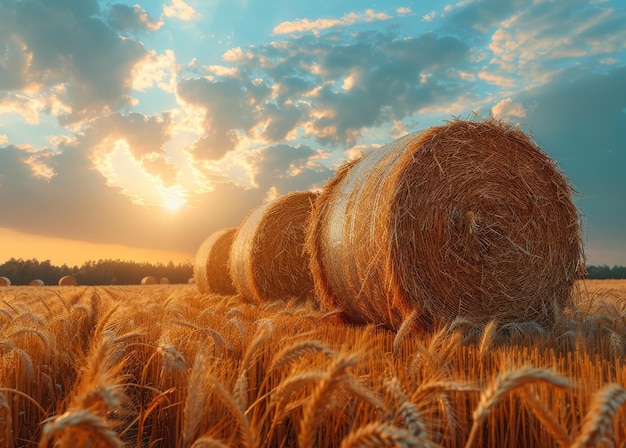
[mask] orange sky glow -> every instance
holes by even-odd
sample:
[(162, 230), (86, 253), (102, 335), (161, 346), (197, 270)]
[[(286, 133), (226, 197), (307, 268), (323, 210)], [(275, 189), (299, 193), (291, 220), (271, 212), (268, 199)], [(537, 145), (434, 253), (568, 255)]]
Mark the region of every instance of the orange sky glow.
[(28, 234), (5, 228), (0, 228), (0, 240), (3, 244), (0, 248), (0, 263), (4, 263), (11, 258), (34, 259), (41, 261), (49, 260), (54, 265), (80, 266), (90, 260), (94, 261), (108, 259), (139, 262), (161, 263), (166, 264), (171, 261), (176, 264), (193, 261), (194, 254), (181, 252), (152, 250), (132, 247), (116, 244), (101, 244), (58, 238), (53, 238), (37, 235)]

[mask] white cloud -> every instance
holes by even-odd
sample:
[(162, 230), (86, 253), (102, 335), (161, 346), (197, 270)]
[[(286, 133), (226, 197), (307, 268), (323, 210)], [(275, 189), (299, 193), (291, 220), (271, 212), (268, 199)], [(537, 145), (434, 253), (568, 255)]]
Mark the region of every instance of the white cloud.
[(173, 50), (165, 50), (163, 54), (157, 55), (155, 51), (151, 50), (146, 56), (133, 67), (132, 74), (132, 86), (134, 90), (144, 91), (156, 85), (162, 90), (170, 93), (174, 93), (176, 89), (177, 76), (180, 70), (179, 66), (176, 62), (176, 58)]
[(182, 0), (172, 0), (172, 5), (163, 5), (163, 14), (167, 17), (173, 18), (177, 18), (184, 21), (190, 21), (200, 17), (200, 14), (192, 7), (187, 4)]
[(228, 67), (221, 65), (210, 65), (208, 66), (204, 66), (204, 69), (208, 72), (213, 74), (217, 76), (230, 77), (237, 77), (239, 74), (239, 70), (235, 67)]
[(514, 102), (510, 97), (502, 100), (498, 103), (492, 107), (491, 111), (494, 116), (498, 116), (504, 119), (515, 118), (526, 118), (526, 112), (524, 108), (522, 103), (518, 102)]
[(501, 88), (514, 88), (517, 84), (515, 79), (489, 71), (485, 70), (481, 70), (478, 74), (478, 78), (490, 84), (495, 85)]
[(5, 134), (0, 134), (0, 145), (4, 145), (8, 143), (8, 136)]
[(279, 24), (272, 30), (276, 34), (288, 34), (311, 31), (318, 31), (338, 26), (346, 26), (361, 22), (368, 22), (386, 20), (391, 18), (387, 13), (378, 13), (371, 9), (367, 9), (364, 13), (359, 13), (351, 12), (345, 15), (341, 18), (319, 19), (312, 20), (306, 19), (298, 19), (294, 21), (286, 21)]
[(437, 12), (435, 11), (430, 12), (430, 13), (423, 16), (423, 20), (427, 22), (430, 22), (436, 18), (437, 14)]
[(396, 9), (396, 13), (400, 15), (407, 15), (412, 13), (412, 12), (411, 8), (407, 7), (400, 7)]

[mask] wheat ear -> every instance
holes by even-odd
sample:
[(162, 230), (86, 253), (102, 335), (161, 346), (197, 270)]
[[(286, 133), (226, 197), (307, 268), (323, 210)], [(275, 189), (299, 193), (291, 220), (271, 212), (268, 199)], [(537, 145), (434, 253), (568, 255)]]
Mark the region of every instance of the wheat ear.
[(60, 446), (80, 446), (77, 441), (83, 440), (87, 437), (95, 440), (95, 446), (105, 446), (111, 448), (124, 448), (125, 444), (119, 438), (115, 431), (108, 427), (104, 418), (86, 409), (81, 409), (73, 411), (69, 411), (47, 422), (44, 426), (39, 444), (39, 448), (45, 448), (49, 446), (49, 442), (53, 440), (58, 436), (63, 438)]
[(284, 348), (274, 357), (268, 372), (271, 372), (284, 366), (290, 364), (303, 356), (313, 353), (322, 353), (328, 357), (332, 357), (334, 353), (328, 346), (316, 340), (308, 340), (304, 341), (298, 342)]
[(324, 374), (321, 381), (318, 382), (310, 398), (307, 402), (303, 410), (303, 417), (300, 421), (298, 439), (298, 446), (301, 448), (310, 448), (315, 446), (317, 430), (324, 416), (327, 406), (332, 400), (335, 391), (340, 388), (342, 384), (348, 377), (347, 369), (358, 362), (356, 357), (340, 356), (334, 363), (330, 370)]
[(618, 384), (609, 384), (595, 394), (590, 408), (584, 419), (583, 427), (580, 434), (571, 446), (573, 448), (593, 447), (598, 446), (600, 442), (610, 428), (614, 416), (626, 400), (626, 389), (622, 386)]
[(401, 447), (435, 447), (436, 445), (413, 434), (408, 430), (385, 423), (381, 422), (372, 422), (353, 431), (342, 440), (341, 448), (368, 448)]
[(402, 342), (404, 338), (411, 328), (416, 319), (418, 315), (417, 310), (413, 310), (403, 321), (394, 338), (393, 345), (393, 352), (397, 354), (400, 348)]
[(469, 448), (473, 443), (478, 430), (492, 408), (509, 392), (524, 385), (539, 382), (546, 382), (558, 387), (568, 387), (569, 383), (567, 379), (557, 375), (550, 370), (528, 366), (524, 366), (516, 370), (507, 371), (498, 375), (494, 382), (486, 389), (482, 392), (479, 403), (473, 413), (473, 425), (469, 437), (465, 446)]
[(532, 411), (534, 415), (562, 447), (566, 447), (570, 445), (570, 439), (565, 428), (560, 425), (550, 410), (545, 407), (534, 394), (527, 390), (523, 389), (518, 392), (523, 401)]

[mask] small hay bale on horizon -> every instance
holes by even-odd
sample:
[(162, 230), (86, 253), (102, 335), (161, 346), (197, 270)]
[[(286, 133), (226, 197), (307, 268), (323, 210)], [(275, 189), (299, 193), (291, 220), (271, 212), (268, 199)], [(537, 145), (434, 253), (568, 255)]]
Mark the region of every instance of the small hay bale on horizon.
[(34, 279), (30, 281), (28, 285), (31, 286), (45, 286), (45, 282), (43, 280), (39, 279)]
[(61, 277), (58, 282), (59, 287), (60, 286), (75, 286), (77, 285), (77, 281), (74, 277), (70, 275), (66, 275), (66, 276)]
[(263, 204), (252, 210), (243, 221), (235, 235), (230, 254), (229, 264), (231, 277), (236, 288), (245, 299), (258, 304), (276, 300), (303, 299), (313, 295), (313, 282), (309, 267), (309, 256), (304, 247), (311, 210), (318, 195), (312, 192), (299, 191), (290, 193)]
[(193, 270), (193, 277), (188, 281), (191, 284), (195, 283), (197, 288), (201, 293), (206, 294), (234, 295), (237, 291), (233, 284), (228, 266), (230, 252), (234, 235), (237, 229), (236, 227), (230, 227), (217, 230), (209, 235), (201, 244), (196, 253)]
[(155, 285), (158, 283), (156, 277), (152, 276), (144, 276), (141, 281), (141, 285)]
[(400, 138), (343, 166), (325, 186), (313, 212), (307, 242), (316, 292), (324, 307), (331, 310), (342, 309), (343, 320), (357, 324), (374, 323), (396, 331), (411, 313), (417, 312), (418, 323), (427, 330), (438, 322), (449, 322), (456, 317), (465, 317), (481, 324), (496, 318), (500, 323), (533, 321), (549, 326), (570, 299), (575, 280), (583, 275), (585, 268), (580, 216), (572, 200), (573, 189), (554, 161), (522, 131), (499, 120), (469, 121), (456, 120)]
[(167, 277), (163, 277), (159, 280), (159, 284), (164, 285), (168, 285), (169, 283), (169, 279)]
[(0, 287), (6, 287), (11, 286), (11, 282), (9, 278), (4, 276), (0, 276)]

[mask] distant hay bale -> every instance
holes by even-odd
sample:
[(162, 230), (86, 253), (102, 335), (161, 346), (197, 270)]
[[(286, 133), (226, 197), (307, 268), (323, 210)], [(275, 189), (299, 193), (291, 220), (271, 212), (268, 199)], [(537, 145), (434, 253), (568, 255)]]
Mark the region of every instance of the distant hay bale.
[(38, 279), (34, 279), (29, 282), (29, 286), (44, 286), (45, 284), (43, 280)]
[(233, 295), (237, 292), (233, 284), (228, 267), (229, 256), (234, 235), (237, 229), (233, 227), (231, 228), (225, 228), (215, 231), (204, 240), (199, 247), (196, 254), (193, 271), (194, 277), (190, 279), (190, 283), (195, 283), (199, 291), (204, 294), (208, 294), (212, 293), (224, 295)]
[(243, 221), (234, 238), (230, 254), (230, 272), (235, 286), (241, 295), (248, 300), (259, 303), (281, 299), (296, 298), (300, 299), (313, 295), (313, 282), (309, 268), (309, 257), (304, 248), (308, 223), (313, 205), (318, 195), (311, 192), (295, 192), (283, 196), (255, 208)]
[(144, 276), (141, 281), (141, 285), (154, 285), (158, 283), (156, 277), (152, 276)]
[(164, 285), (170, 284), (169, 283), (169, 279), (167, 277), (163, 277), (159, 280), (159, 284)]
[(6, 287), (11, 286), (11, 282), (9, 278), (2, 276), (0, 276), (0, 287)]
[(313, 213), (307, 241), (316, 292), (325, 308), (343, 310), (343, 320), (359, 324), (376, 323), (395, 330), (415, 310), (423, 328), (461, 315), (481, 323), (497, 318), (501, 323), (535, 321), (548, 326), (570, 297), (574, 283), (585, 271), (579, 213), (572, 201), (573, 190), (553, 160), (522, 131), (495, 119), (480, 122), (458, 120), (398, 139), (344, 166), (326, 185)]
[(61, 277), (58, 282), (59, 287), (60, 286), (75, 286), (77, 285), (77, 281), (74, 277), (70, 275), (66, 275), (66, 276)]

